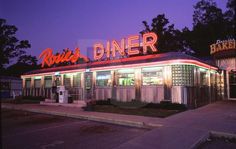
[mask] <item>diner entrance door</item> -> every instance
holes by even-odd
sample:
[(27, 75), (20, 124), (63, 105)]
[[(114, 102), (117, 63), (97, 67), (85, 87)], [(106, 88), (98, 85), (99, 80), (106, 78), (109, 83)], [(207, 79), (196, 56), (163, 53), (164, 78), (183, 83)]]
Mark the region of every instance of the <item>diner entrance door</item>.
[(92, 99), (93, 95), (92, 97), (93, 93), (93, 85), (92, 87), (93, 83), (93, 73), (91, 72), (85, 72), (85, 77), (84, 75), (85, 83), (85, 99), (89, 100)]
[(229, 74), (229, 98), (235, 100), (236, 100), (236, 71), (230, 71)]

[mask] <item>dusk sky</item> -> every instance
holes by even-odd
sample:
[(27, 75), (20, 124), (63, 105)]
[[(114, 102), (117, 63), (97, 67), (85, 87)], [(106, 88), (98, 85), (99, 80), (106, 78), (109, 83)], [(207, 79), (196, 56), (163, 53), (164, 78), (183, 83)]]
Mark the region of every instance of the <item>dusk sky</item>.
[[(144, 28), (142, 22), (145, 19), (150, 25), (152, 18), (160, 14), (164, 13), (171, 23), (174, 23), (176, 28), (181, 29), (186, 26), (190, 28), (192, 27), (193, 6), (199, 1), (197, 0), (128, 0), (79, 0), (0, 0), (0, 18), (6, 19), (8, 24), (14, 24), (18, 29), (17, 36), (19, 40), (27, 39), (31, 44), (31, 48), (27, 50), (28, 53), (37, 56), (46, 48), (50, 47), (56, 51), (62, 51), (63, 48), (71, 48), (73, 51), (78, 45), (85, 54), (86, 47), (92, 47), (93, 43), (96, 42), (116, 39), (118, 40), (129, 35), (138, 34)], [(227, 0), (215, 0), (218, 6), (224, 10), (226, 6)]]

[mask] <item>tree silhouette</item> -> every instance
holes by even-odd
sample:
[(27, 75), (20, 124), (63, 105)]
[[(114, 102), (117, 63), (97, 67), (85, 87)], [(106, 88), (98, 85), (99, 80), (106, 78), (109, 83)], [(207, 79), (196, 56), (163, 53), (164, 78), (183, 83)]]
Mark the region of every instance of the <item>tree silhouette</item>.
[[(174, 24), (169, 24), (169, 20), (167, 18), (166, 19), (164, 14), (160, 14), (162, 15), (156, 15), (158, 16), (152, 19), (151, 28), (146, 21), (144, 21), (142, 22), (145, 28), (144, 30), (139, 33), (143, 34), (147, 32), (153, 32), (157, 34), (158, 36), (158, 41), (156, 45), (157, 49), (160, 50), (156, 53), (160, 53), (174, 51), (184, 51), (186, 48), (184, 42), (184, 38), (183, 38), (180, 30), (174, 28)], [(152, 53), (151, 50), (148, 50), (148, 53)]]
[(19, 41), (15, 36), (17, 29), (14, 25), (10, 25), (6, 24), (6, 20), (2, 19), (0, 19), (0, 60), (1, 58), (0, 65), (0, 70), (3, 70), (5, 67), (5, 65), (10, 63), (11, 59), (18, 57), (25, 54), (26, 53), (23, 49), (30, 48), (31, 45), (29, 44), (28, 40), (23, 40)]
[(206, 57), (210, 56), (210, 50), (209, 46), (214, 43), (218, 40), (225, 40), (235, 38), (235, 23), (236, 25), (235, 18), (235, 0), (228, 0), (227, 4), (227, 8), (226, 12), (222, 12), (222, 10), (217, 7), (216, 3), (212, 0), (199, 0), (194, 7), (193, 22), (193, 26), (192, 31), (186, 27), (181, 30), (175, 29), (173, 24), (169, 24), (168, 18), (167, 20), (164, 14), (158, 15), (157, 17), (153, 18), (151, 28), (146, 21), (143, 21), (144, 26), (144, 30), (140, 32), (142, 34), (148, 32), (155, 32), (158, 36), (158, 42), (156, 46), (160, 52), (158, 53), (173, 51), (182, 51), (188, 54), (194, 54), (198, 57)]

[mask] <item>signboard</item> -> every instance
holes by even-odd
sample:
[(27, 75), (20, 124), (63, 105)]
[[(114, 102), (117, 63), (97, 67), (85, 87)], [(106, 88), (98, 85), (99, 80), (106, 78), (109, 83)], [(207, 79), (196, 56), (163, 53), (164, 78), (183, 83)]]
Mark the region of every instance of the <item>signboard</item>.
[(83, 56), (80, 52), (79, 48), (76, 48), (74, 54), (71, 50), (67, 49), (66, 48), (66, 52), (61, 53), (63, 54), (58, 54), (54, 55), (53, 52), (54, 51), (50, 48), (45, 49), (40, 55), (39, 58), (42, 59), (42, 63), (41, 67), (44, 67), (46, 65), (50, 67), (51, 66), (54, 64), (60, 64), (58, 63), (68, 62), (75, 63), (77, 62), (79, 58), (81, 58), (86, 62), (90, 61), (89, 60), (86, 56)]
[[(125, 38), (121, 39), (121, 41), (119, 44), (116, 40), (112, 40), (110, 44), (109, 40), (106, 45), (106, 49), (105, 47), (102, 43), (98, 43), (94, 45), (94, 60), (99, 60), (105, 55), (108, 59), (111, 55), (113, 58), (116, 57), (117, 50), (121, 56), (125, 56), (125, 49), (129, 50), (128, 51), (128, 55), (135, 55), (140, 54), (141, 51), (140, 51), (136, 48), (141, 46), (140, 41), (140, 36), (138, 35), (132, 35), (134, 36), (130, 36), (127, 38), (127, 42), (125, 42)], [(152, 32), (148, 33), (146, 33), (142, 36), (142, 40), (143, 54), (146, 54), (147, 52), (147, 48), (150, 47), (150, 49), (154, 52), (158, 51), (155, 46), (156, 43), (158, 38), (156, 34)]]
[(226, 40), (220, 41), (222, 40), (216, 40), (218, 41), (214, 44), (211, 44), (210, 47), (210, 54), (214, 54), (219, 52), (222, 51), (234, 49), (236, 48), (236, 43), (234, 39), (228, 39), (230, 40)]
[[(151, 32), (142, 35), (142, 38), (138, 35), (129, 36), (126, 42), (125, 38), (121, 39), (121, 41), (119, 42), (113, 39), (110, 43), (108, 40), (105, 47), (102, 43), (98, 43), (94, 44), (93, 49), (93, 56), (94, 60), (101, 60), (101, 58), (105, 56), (106, 58), (115, 57), (116, 57), (118, 53), (121, 57), (126, 55), (126, 50), (128, 56), (142, 54), (147, 54), (148, 48), (152, 50), (153, 52), (157, 52), (158, 51), (155, 46), (155, 45), (157, 41), (158, 37), (155, 33)], [(74, 52), (68, 49), (64, 52), (60, 54), (53, 54), (53, 50), (51, 48), (47, 48), (40, 54), (39, 58), (42, 59), (42, 63), (41, 67), (49, 66), (49, 67), (55, 64), (66, 62), (76, 63), (80, 57), (81, 58), (86, 62), (89, 62), (89, 59), (85, 56), (80, 53), (80, 49), (76, 48)], [(138, 47), (144, 47), (142, 48), (143, 50), (142, 51), (138, 50), (141, 49)]]

